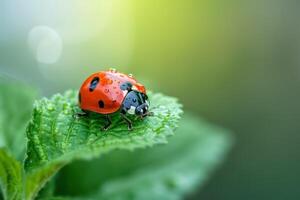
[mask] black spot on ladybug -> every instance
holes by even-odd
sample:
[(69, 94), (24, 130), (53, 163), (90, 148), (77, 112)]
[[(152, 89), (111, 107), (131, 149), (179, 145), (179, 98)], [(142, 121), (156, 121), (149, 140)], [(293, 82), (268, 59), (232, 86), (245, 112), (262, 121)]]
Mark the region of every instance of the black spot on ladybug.
[(131, 100), (134, 102), (136, 102), (138, 100), (135, 98)]
[(91, 82), (89, 87), (89, 91), (92, 92), (94, 91), (97, 86), (97, 84), (98, 84), (100, 80), (99, 77), (94, 77)]
[(101, 99), (98, 103), (98, 104), (100, 108), (104, 108), (105, 105), (103, 101)]
[(78, 96), (79, 103), (81, 103), (81, 93), (79, 93)]

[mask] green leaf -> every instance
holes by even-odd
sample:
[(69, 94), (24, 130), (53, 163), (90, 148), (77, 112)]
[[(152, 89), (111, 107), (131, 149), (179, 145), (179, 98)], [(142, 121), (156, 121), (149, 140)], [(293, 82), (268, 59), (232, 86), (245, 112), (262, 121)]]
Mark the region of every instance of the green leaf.
[(0, 149), (0, 181), (2, 193), (5, 200), (18, 200), (22, 199), (22, 183), (23, 185), (22, 178), (22, 171), (21, 164), (6, 152), (6, 150), (2, 149)]
[(47, 182), (47, 184), (40, 190), (38, 195), (38, 199), (43, 199), (53, 197), (54, 194), (56, 189), (56, 179), (55, 177), (53, 178)]
[(57, 182), (58, 195), (76, 196), (78, 197), (86, 195), (91, 199), (141, 199), (145, 200), (150, 199), (181, 199), (204, 183), (215, 168), (221, 163), (232, 144), (232, 139), (231, 135), (228, 131), (210, 124), (200, 119), (193, 115), (185, 115), (175, 135), (170, 139), (168, 144), (157, 146), (153, 148), (140, 150), (132, 152), (120, 151), (115, 151), (96, 160), (76, 162), (66, 167), (61, 173)]
[(28, 87), (23, 84), (14, 82), (11, 80), (7, 80), (1, 77), (0, 78), (0, 140), (0, 147), (5, 147), (20, 161), (24, 159), (25, 148), (26, 144), (25, 135), (25, 130), (31, 115), (32, 110), (32, 106), (34, 99), (37, 95), (37, 92), (31, 88)]
[(79, 111), (77, 104), (77, 92), (73, 91), (69, 91), (62, 95), (58, 94), (49, 99), (45, 98), (35, 103), (32, 120), (30, 122), (27, 129), (28, 142), (27, 147), (27, 157), (25, 161), (26, 178), (26, 199), (33, 199), (46, 182), (63, 166), (75, 159), (89, 159), (115, 149), (126, 149), (131, 150), (163, 143), (167, 143), (167, 136), (173, 135), (173, 131), (176, 127), (182, 112), (181, 107), (175, 98), (165, 96), (161, 94), (149, 94), (150, 99), (154, 115), (143, 120), (134, 120), (134, 131), (128, 131), (127, 127), (124, 123), (120, 123), (121, 119), (117, 114), (113, 116), (113, 122), (114, 126), (107, 132), (99, 130), (105, 123), (103, 116), (99, 115), (92, 115), (88, 117), (75, 118), (74, 114)]
[(39, 199), (40, 200), (92, 200), (94, 199), (82, 198), (68, 197), (47, 197)]
[(76, 198), (66, 197), (47, 197), (39, 199), (40, 200), (82, 200), (80, 198)]

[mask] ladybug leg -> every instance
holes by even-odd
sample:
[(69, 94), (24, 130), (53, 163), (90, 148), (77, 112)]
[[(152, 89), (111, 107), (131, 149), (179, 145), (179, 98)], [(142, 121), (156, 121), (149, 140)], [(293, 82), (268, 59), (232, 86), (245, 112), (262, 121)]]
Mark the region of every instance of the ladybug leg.
[(108, 115), (105, 116), (106, 120), (106, 124), (102, 129), (105, 131), (107, 131), (111, 125), (112, 123), (111, 117)]
[(131, 120), (122, 112), (120, 114), (121, 116), (127, 124), (128, 126), (128, 130), (132, 130), (133, 129)]
[(154, 116), (154, 113), (152, 112), (146, 112), (148, 113), (143, 113), (145, 114), (141, 115), (141, 119), (143, 119), (148, 116)]
[(74, 117), (77, 118), (88, 116), (88, 113), (83, 110), (80, 112), (78, 112), (74, 114)]

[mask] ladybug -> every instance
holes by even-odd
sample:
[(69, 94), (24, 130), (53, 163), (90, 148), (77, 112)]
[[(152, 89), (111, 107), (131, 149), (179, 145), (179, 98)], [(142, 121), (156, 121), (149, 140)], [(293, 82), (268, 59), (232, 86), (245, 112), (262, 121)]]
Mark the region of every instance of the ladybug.
[(114, 69), (111, 69), (107, 71), (101, 71), (93, 74), (86, 79), (83, 83), (80, 89), (78, 96), (79, 102), (79, 106), (83, 113), (78, 113), (79, 116), (84, 116), (91, 112), (100, 114), (105, 116), (106, 120), (106, 124), (104, 125), (103, 130), (108, 130), (112, 123), (110, 115), (119, 112), (121, 116), (127, 124), (129, 130), (132, 130), (132, 121), (128, 118), (127, 114), (132, 115), (138, 116), (143, 119), (144, 117), (152, 115), (154, 113), (149, 112), (149, 102), (145, 87), (134, 79), (132, 75), (128, 75), (118, 72)]

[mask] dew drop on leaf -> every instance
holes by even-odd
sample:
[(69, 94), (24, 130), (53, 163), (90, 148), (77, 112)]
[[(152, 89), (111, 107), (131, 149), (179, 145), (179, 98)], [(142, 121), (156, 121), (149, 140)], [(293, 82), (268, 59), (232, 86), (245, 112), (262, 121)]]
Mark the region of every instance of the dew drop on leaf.
[(47, 110), (50, 111), (54, 111), (55, 109), (53, 105), (52, 104), (48, 104), (50, 105), (47, 105)]

